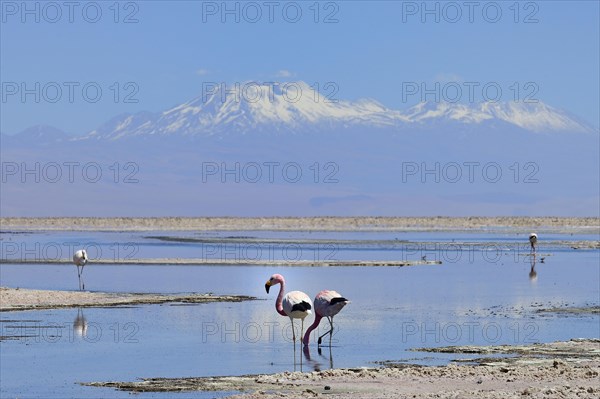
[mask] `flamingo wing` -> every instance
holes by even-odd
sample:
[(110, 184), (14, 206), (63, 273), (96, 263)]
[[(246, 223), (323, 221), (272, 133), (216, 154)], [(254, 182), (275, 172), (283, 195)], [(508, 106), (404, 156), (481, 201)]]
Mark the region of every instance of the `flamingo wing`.
[(83, 266), (87, 263), (87, 259), (86, 254), (84, 250), (77, 250), (73, 256), (73, 262), (78, 266)]
[(289, 316), (293, 318), (300, 318), (302, 319), (312, 313), (312, 302), (309, 297), (305, 293), (298, 291), (293, 291), (286, 294), (283, 299), (283, 309), (285, 313)]
[(330, 290), (322, 290), (315, 298), (315, 311), (319, 314), (324, 317), (331, 317), (339, 313), (344, 306), (350, 302), (336, 291)]
[(529, 241), (533, 243), (535, 243), (537, 240), (537, 234), (533, 233), (531, 233), (529, 237)]

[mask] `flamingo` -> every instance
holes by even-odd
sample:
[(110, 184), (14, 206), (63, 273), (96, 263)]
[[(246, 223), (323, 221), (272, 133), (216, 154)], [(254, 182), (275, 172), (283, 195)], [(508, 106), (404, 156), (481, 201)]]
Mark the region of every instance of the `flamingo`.
[(300, 291), (292, 291), (284, 295), (285, 287), (285, 280), (283, 276), (279, 274), (273, 274), (265, 285), (266, 292), (269, 293), (270, 287), (274, 285), (280, 284), (280, 288), (278, 296), (276, 300), (276, 310), (280, 315), (289, 317), (292, 324), (293, 340), (296, 341), (293, 319), (301, 319), (301, 332), (300, 337), (302, 337), (304, 318), (312, 313), (312, 303), (308, 295)]
[(535, 245), (536, 247), (538, 237), (536, 233), (531, 233), (529, 236), (529, 241), (531, 245), (531, 252), (535, 253), (536, 251)]
[(322, 337), (328, 334), (330, 335), (330, 341), (329, 346), (331, 346), (331, 341), (334, 327), (333, 326), (333, 317), (341, 311), (349, 301), (337, 292), (332, 290), (323, 290), (317, 294), (314, 301), (315, 311), (315, 321), (307, 330), (303, 340), (304, 345), (309, 345), (310, 335), (313, 330), (317, 328), (322, 318), (326, 317), (330, 324), (330, 330), (319, 337), (318, 341), (318, 345), (321, 345)]
[(84, 282), (82, 286), (82, 282), (81, 277), (83, 272), (83, 268), (86, 264), (88, 261), (87, 253), (84, 248), (80, 250), (76, 251), (73, 256), (73, 261), (76, 266), (77, 266), (80, 289), (85, 289)]

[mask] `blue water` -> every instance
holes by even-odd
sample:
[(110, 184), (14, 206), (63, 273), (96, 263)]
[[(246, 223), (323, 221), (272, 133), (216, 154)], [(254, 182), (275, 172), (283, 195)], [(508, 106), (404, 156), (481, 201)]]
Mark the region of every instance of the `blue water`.
[[(600, 251), (547, 246), (540, 239), (540, 251), (547, 258), (534, 266), (535, 278), (531, 279), (531, 265), (526, 246), (515, 250), (507, 246), (525, 235), (435, 233), (372, 233), (346, 234), (318, 233), (320, 238), (332, 239), (387, 240), (396, 238), (413, 242), (483, 242), (491, 245), (454, 248), (440, 246), (407, 248), (400, 245), (337, 244), (336, 259), (420, 259), (422, 255), (445, 262), (441, 265), (405, 267), (367, 267), (170, 266), (93, 265), (93, 260), (84, 270), (86, 289), (93, 291), (178, 293), (187, 292), (254, 295), (259, 301), (189, 305), (170, 304), (120, 308), (93, 308), (0, 313), (1, 335), (22, 337), (0, 342), (1, 398), (122, 398), (131, 394), (110, 389), (79, 386), (76, 382), (133, 380), (143, 377), (173, 377), (251, 374), (347, 367), (371, 366), (383, 360), (442, 365), (454, 356), (410, 351), (414, 347), (472, 344), (517, 344), (563, 340), (577, 337), (600, 338), (600, 317), (588, 315), (571, 316), (535, 313), (536, 308), (562, 305), (581, 306), (598, 305), (600, 294)], [(289, 290), (300, 289), (312, 296), (322, 289), (335, 289), (352, 301), (335, 319), (333, 346), (318, 353), (313, 336), (309, 355), (291, 342), (290, 321), (274, 312), (275, 291), (267, 296), (263, 285), (272, 273), (283, 273)], [(104, 257), (127, 241), (136, 244), (136, 258), (201, 257), (202, 243), (174, 243), (144, 238), (147, 233), (62, 233), (2, 234), (3, 258), (10, 252), (14, 259), (48, 256), (54, 244), (64, 247), (62, 258), (68, 258), (71, 244), (97, 244)], [(75, 266), (48, 264), (3, 264), (0, 268), (0, 284), (4, 286), (43, 289), (73, 290), (78, 288)], [(221, 396), (226, 394), (194, 392), (173, 394), (141, 393), (141, 398), (200, 398)], [(86, 336), (80, 335), (72, 326), (78, 316), (86, 318)], [(305, 239), (307, 233), (271, 233), (268, 237)], [(547, 240), (595, 239), (591, 236), (554, 235)], [(260, 236), (252, 232), (225, 232), (217, 236)], [(306, 255), (316, 244), (298, 246)], [(168, 232), (173, 236), (201, 236), (197, 234)]]
[[(453, 263), (467, 257), (471, 263), (478, 257), (485, 262), (500, 261), (500, 255), (510, 254), (514, 261), (519, 262), (519, 257), (529, 253), (527, 234), (501, 233), (475, 235), (466, 233), (414, 232), (268, 232), (262, 231), (176, 232), (67, 232), (6, 233), (0, 234), (0, 259), (55, 261), (70, 258), (76, 249), (85, 248), (90, 258), (117, 261), (123, 261), (150, 258), (195, 258), (205, 260), (218, 260), (257, 261), (284, 260), (293, 263), (300, 260), (418, 260), (425, 255), (429, 259)], [(599, 240), (598, 235), (584, 234), (572, 235), (546, 234), (543, 238), (547, 243), (562, 240)], [(224, 239), (217, 242), (176, 242), (150, 238), (159, 236), (172, 238), (213, 239)], [(541, 242), (539, 250), (565, 251), (563, 247), (557, 247)], [(230, 239), (249, 238), (248, 242), (232, 242)], [(267, 242), (255, 241), (263, 239), (272, 240)], [(475, 255), (483, 250), (487, 253)], [(358, 244), (351, 240), (361, 240)]]

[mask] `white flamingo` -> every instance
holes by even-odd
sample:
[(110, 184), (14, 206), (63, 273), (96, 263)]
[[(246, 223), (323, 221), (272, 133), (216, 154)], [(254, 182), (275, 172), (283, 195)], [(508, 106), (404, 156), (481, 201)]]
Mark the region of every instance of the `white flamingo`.
[(535, 253), (536, 251), (536, 246), (538, 238), (537, 234), (535, 233), (531, 233), (529, 236), (529, 241), (531, 245), (531, 252)]
[(266, 282), (265, 286), (266, 292), (269, 293), (270, 287), (274, 285), (280, 284), (280, 288), (278, 296), (276, 300), (276, 310), (280, 315), (289, 317), (292, 324), (293, 337), (294, 343), (296, 339), (293, 319), (301, 319), (301, 325), (300, 340), (302, 337), (304, 318), (312, 313), (312, 303), (308, 295), (300, 291), (292, 291), (284, 295), (285, 287), (285, 280), (283, 276), (279, 274), (275, 274)]
[(80, 290), (84, 290), (85, 286), (83, 282), (82, 281), (82, 275), (84, 266), (87, 264), (89, 257), (88, 259), (87, 253), (84, 248), (80, 250), (76, 251), (73, 256), (73, 261), (74, 263), (77, 267), (78, 272), (79, 286)]

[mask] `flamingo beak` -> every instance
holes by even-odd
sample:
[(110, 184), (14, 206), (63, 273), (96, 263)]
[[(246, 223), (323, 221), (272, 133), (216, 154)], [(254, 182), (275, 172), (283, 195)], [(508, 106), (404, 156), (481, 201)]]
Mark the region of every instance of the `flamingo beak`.
[(271, 286), (271, 282), (269, 281), (268, 281), (267, 282), (265, 285), (265, 289), (268, 294)]

